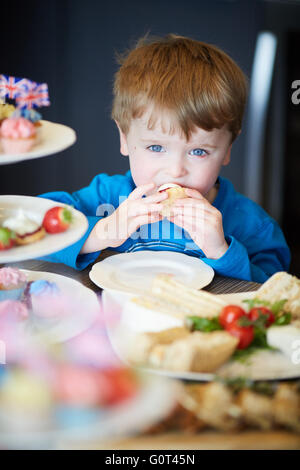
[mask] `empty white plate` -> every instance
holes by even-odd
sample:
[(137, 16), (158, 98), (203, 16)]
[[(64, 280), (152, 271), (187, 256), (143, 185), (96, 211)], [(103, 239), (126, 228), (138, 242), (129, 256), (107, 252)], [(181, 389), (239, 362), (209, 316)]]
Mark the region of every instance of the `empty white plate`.
[(182, 253), (167, 251), (147, 251), (130, 252), (111, 256), (93, 265), (92, 269), (89, 274), (90, 278), (95, 284), (103, 289), (108, 289), (117, 290), (125, 292), (140, 293), (144, 292), (150, 288), (152, 280), (157, 274), (162, 273), (170, 274), (174, 275), (175, 279), (190, 287), (198, 289), (203, 288), (211, 282), (214, 276), (214, 270), (200, 259), (186, 255)]

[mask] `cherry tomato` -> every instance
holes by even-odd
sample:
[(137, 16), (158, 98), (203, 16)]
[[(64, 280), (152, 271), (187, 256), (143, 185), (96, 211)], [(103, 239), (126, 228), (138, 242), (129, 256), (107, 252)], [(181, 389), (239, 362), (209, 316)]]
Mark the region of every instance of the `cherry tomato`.
[(72, 220), (72, 216), (71, 212), (67, 208), (60, 206), (55, 206), (47, 211), (44, 217), (43, 222), (43, 226), (48, 233), (59, 233), (65, 231), (69, 227)]
[(254, 336), (254, 327), (252, 326), (243, 326), (239, 325), (238, 320), (235, 321), (229, 325), (227, 329), (228, 333), (234, 336), (239, 339), (239, 342), (237, 346), (238, 349), (244, 349), (250, 345), (253, 340)]
[(112, 369), (101, 371), (99, 377), (99, 384), (101, 391), (102, 398), (102, 402), (108, 405), (112, 405), (126, 400), (133, 397), (137, 392), (138, 388), (136, 379), (134, 375), (131, 371), (124, 369)]
[(273, 313), (269, 308), (265, 307), (261, 306), (263, 307), (255, 307), (250, 310), (248, 314), (250, 319), (250, 320), (254, 321), (258, 319), (260, 316), (261, 315), (265, 315), (267, 316), (266, 327), (268, 327), (273, 323), (275, 322), (275, 317)]
[(228, 305), (223, 308), (219, 317), (219, 321), (222, 326), (226, 329), (235, 321), (242, 316), (243, 316), (247, 315), (244, 309), (236, 305)]

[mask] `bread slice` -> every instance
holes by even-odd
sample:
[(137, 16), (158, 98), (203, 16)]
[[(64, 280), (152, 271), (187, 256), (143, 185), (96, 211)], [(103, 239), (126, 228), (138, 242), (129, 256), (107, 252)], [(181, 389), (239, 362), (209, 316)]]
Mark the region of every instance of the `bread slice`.
[(183, 327), (177, 327), (169, 329), (158, 332), (151, 332), (147, 333), (137, 334), (134, 340), (128, 346), (128, 359), (132, 364), (137, 365), (145, 365), (149, 364), (149, 355), (151, 350), (157, 345), (164, 345), (169, 344), (176, 340), (181, 339), (189, 335), (190, 333), (188, 329)]
[(300, 318), (300, 280), (295, 276), (291, 275), (286, 272), (277, 272), (272, 276), (257, 290), (256, 295), (257, 298), (268, 301), (272, 303), (282, 300), (287, 299), (287, 301), (284, 306), (284, 310), (291, 312), (294, 318)]
[(162, 368), (166, 370), (184, 372), (213, 372), (230, 358), (237, 346), (238, 342), (237, 338), (224, 331), (217, 331), (209, 333), (204, 333), (196, 331), (186, 336), (173, 341), (169, 344), (163, 344), (159, 342), (150, 350), (149, 357), (149, 364), (152, 366)]
[(152, 280), (151, 292), (154, 296), (162, 301), (167, 302), (172, 306), (177, 305), (179, 309), (189, 314), (207, 318), (211, 318), (219, 315), (223, 307), (227, 304), (226, 301), (213, 294), (202, 290), (198, 290), (187, 286), (175, 280), (172, 274), (159, 274)]

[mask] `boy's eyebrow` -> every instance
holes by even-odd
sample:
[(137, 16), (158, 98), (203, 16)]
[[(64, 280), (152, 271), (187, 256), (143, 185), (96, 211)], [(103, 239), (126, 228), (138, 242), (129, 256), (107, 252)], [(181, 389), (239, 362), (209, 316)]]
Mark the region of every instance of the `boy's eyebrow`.
[[(142, 142), (149, 143), (149, 142), (159, 144), (159, 143), (163, 143), (164, 139), (163, 138), (158, 140), (150, 137), (147, 139), (140, 139)], [(204, 144), (195, 143), (191, 143), (191, 145), (195, 145), (201, 147), (205, 147), (214, 148), (212, 149), (218, 148), (215, 146), (210, 144), (202, 143)]]

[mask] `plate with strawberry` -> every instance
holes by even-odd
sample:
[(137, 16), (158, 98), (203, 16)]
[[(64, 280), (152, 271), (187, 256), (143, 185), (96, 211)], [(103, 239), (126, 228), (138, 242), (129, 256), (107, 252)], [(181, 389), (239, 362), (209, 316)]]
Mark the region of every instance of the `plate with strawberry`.
[(6, 195), (0, 197), (0, 263), (15, 262), (45, 256), (68, 247), (78, 241), (85, 233), (88, 227), (88, 222), (85, 215), (71, 206), (48, 199), (28, 196)]

